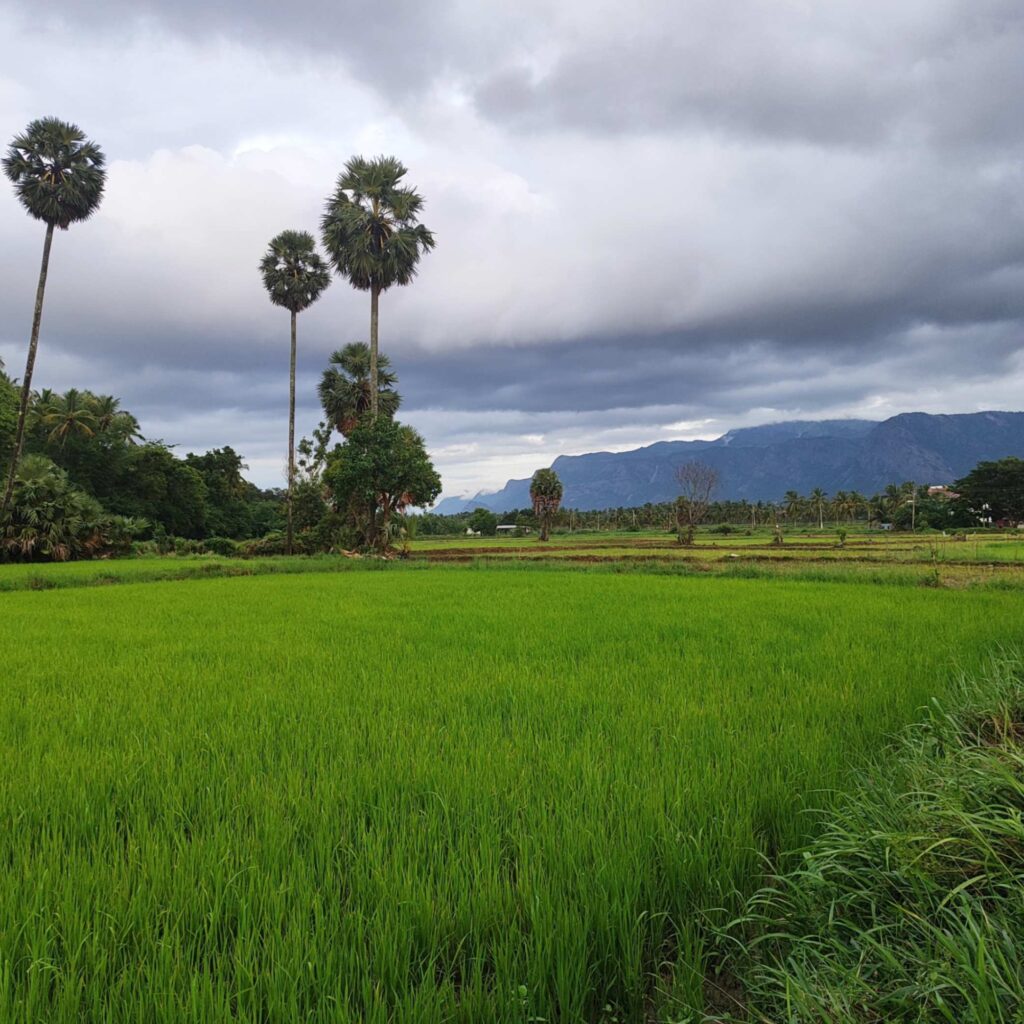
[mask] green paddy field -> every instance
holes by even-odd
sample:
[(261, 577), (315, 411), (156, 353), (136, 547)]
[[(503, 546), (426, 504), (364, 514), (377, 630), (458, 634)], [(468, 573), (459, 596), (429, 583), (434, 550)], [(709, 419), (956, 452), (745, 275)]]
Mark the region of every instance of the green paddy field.
[(1024, 618), (1016, 574), (953, 583), (894, 572), (880, 584), (841, 579), (664, 571), (661, 566), (433, 564), (419, 541), (409, 563), (370, 571), (348, 560), (161, 559), (0, 569), (0, 637), (6, 673), (0, 696), (0, 1021), (491, 1022), (695, 1021), (714, 950), (707, 937), (760, 883), (766, 866), (808, 841), (836, 791), (931, 699), (998, 649), (1024, 642)]

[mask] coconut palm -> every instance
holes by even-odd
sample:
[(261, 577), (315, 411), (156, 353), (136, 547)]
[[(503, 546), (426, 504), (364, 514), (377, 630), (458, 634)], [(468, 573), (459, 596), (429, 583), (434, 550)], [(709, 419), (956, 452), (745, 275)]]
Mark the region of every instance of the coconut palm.
[(540, 528), (539, 540), (548, 541), (551, 520), (558, 509), (563, 495), (563, 487), (556, 473), (550, 468), (538, 469), (531, 479), (530, 494), (534, 512), (539, 522)]
[(824, 514), (824, 509), (827, 502), (827, 494), (820, 488), (814, 488), (809, 497), (809, 501), (812, 507), (816, 509), (818, 513), (819, 523), (819, 530), (823, 530)]
[(785, 493), (783, 500), (784, 504), (784, 513), (794, 524), (804, 512), (805, 506), (804, 499), (794, 490), (790, 490)]
[[(346, 438), (372, 408), (372, 394), (370, 368), (371, 360), (370, 347), (365, 343), (356, 341), (331, 354), (328, 368), (323, 372), (318, 392), (326, 418)], [(386, 355), (378, 353), (378, 412), (392, 419), (402, 400), (394, 388), (398, 376), (390, 370), (390, 360)]]
[(375, 417), (379, 410), (378, 317), (380, 293), (395, 285), (408, 285), (414, 278), (421, 255), (435, 247), (434, 235), (417, 220), (424, 201), (416, 191), (400, 184), (408, 169), (396, 158), (380, 156), (371, 160), (358, 156), (350, 159), (338, 179), (334, 193), (328, 198), (321, 224), (323, 241), (336, 272), (347, 279), (353, 287), (371, 293), (370, 344), (370, 385), (371, 415)]
[(289, 230), (280, 233), (271, 242), (260, 264), (260, 270), (264, 285), (273, 303), (290, 310), (291, 326), (289, 409), (287, 518), (286, 551), (291, 555), (293, 550), (293, 507), (295, 472), (295, 444), (294, 439), (297, 330), (297, 314), (315, 302), (331, 281), (327, 264), (316, 251), (315, 239), (309, 233)]
[(120, 400), (115, 397), (107, 395), (94, 396), (90, 394), (89, 397), (93, 412), (96, 418), (96, 428), (98, 433), (113, 434), (132, 444), (136, 438), (142, 440), (139, 423), (133, 415), (120, 407)]
[(34, 421), (47, 432), (47, 440), (64, 446), (69, 437), (75, 436), (92, 437), (100, 428), (95, 406), (95, 398), (86, 392), (71, 388), (64, 395), (54, 394), (48, 390), (41, 394), (34, 410)]
[(49, 117), (32, 121), (24, 132), (13, 140), (3, 161), (4, 172), (13, 184), (18, 198), (32, 217), (45, 223), (46, 231), (24, 378), (23, 377), (16, 435), (3, 499), (0, 503), (0, 517), (6, 513), (14, 487), (17, 464), (21, 456), (33, 374), (37, 351), (46, 281), (54, 228), (67, 230), (71, 224), (87, 219), (100, 204), (105, 184), (104, 154), (77, 126)]

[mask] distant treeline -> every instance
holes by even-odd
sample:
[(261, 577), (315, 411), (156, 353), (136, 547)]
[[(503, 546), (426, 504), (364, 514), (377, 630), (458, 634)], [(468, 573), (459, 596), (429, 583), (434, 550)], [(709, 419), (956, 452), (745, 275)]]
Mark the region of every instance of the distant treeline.
[[(1024, 499), (1018, 500), (1012, 493), (1016, 487), (1024, 495), (1024, 462), (1011, 458), (995, 463), (984, 463), (946, 491), (907, 483), (889, 485), (883, 492), (869, 496), (853, 491), (841, 491), (831, 496), (818, 489), (805, 496), (790, 490), (780, 502), (712, 501), (703, 522), (705, 526), (727, 525), (739, 528), (782, 527), (834, 528), (889, 524), (895, 529), (960, 529), (1013, 524), (1024, 519)], [(555, 518), (555, 528), (574, 530), (677, 530), (675, 501), (595, 510), (560, 509)], [(526, 508), (496, 514), (483, 509), (451, 515), (425, 514), (417, 518), (416, 531), (420, 536), (464, 534), (469, 527), (485, 535), (495, 533), (497, 525), (517, 525), (524, 528), (537, 527), (532, 509)]]

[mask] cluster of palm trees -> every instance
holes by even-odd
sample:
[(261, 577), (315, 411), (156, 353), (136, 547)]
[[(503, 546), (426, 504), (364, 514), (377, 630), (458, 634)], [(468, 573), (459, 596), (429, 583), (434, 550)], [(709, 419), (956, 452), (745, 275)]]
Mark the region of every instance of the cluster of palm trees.
[[(366, 159), (357, 155), (347, 162), (326, 202), (320, 228), (326, 259), (318, 253), (316, 239), (308, 231), (284, 230), (271, 241), (259, 267), (271, 303), (289, 310), (291, 334), (289, 386), (287, 546), (292, 549), (295, 470), (294, 411), (298, 314), (313, 304), (330, 284), (332, 270), (355, 288), (371, 293), (369, 344), (355, 343), (335, 352), (320, 387), (320, 396), (331, 424), (346, 434), (362, 415), (394, 415), (399, 399), (393, 388), (395, 378), (378, 348), (380, 295), (391, 287), (409, 284), (415, 276), (420, 257), (435, 246), (434, 234), (418, 221), (425, 200), (402, 182), (408, 170), (394, 156)], [(105, 153), (75, 125), (50, 116), (32, 122), (13, 140), (1, 165), (28, 214), (46, 225), (25, 373), (22, 378), (16, 433), (0, 506), (0, 519), (10, 506), (32, 404), (32, 384), (54, 231), (88, 219), (102, 202), (106, 182)], [(119, 414), (108, 407), (112, 401), (72, 390), (62, 397), (45, 391), (37, 403), (39, 420), (56, 438), (108, 428)], [(123, 414), (118, 426), (137, 435), (137, 424), (124, 422)]]
[[(320, 384), (320, 397), (330, 424), (346, 436), (363, 416), (394, 415), (400, 399), (392, 387), (397, 380), (379, 351), (379, 295), (393, 286), (409, 284), (415, 276), (420, 257), (435, 246), (434, 234), (418, 221), (424, 200), (416, 191), (402, 184), (408, 169), (395, 158), (383, 156), (371, 160), (356, 156), (348, 161), (326, 203), (320, 226), (323, 244), (333, 271), (356, 289), (371, 292), (370, 343), (353, 343), (335, 352)], [(327, 262), (317, 253), (315, 239), (307, 232), (288, 230), (273, 238), (259, 266), (270, 301), (289, 310), (291, 326), (286, 550), (293, 552), (293, 513), (296, 469), (294, 430), (297, 314), (317, 300), (331, 281)]]
[(138, 422), (132, 414), (120, 408), (120, 400), (108, 395), (98, 396), (89, 391), (72, 388), (61, 395), (44, 388), (31, 404), (27, 419), (28, 429), (41, 428), (49, 442), (64, 445), (72, 436), (92, 437), (102, 433), (127, 444), (142, 439)]
[(805, 496), (791, 490), (784, 495), (779, 511), (790, 523), (816, 523), (819, 529), (824, 529), (826, 521), (837, 526), (859, 520), (870, 522), (892, 521), (902, 506), (911, 506), (927, 491), (910, 482), (900, 484), (889, 484), (884, 492), (868, 497), (856, 491), (841, 490), (830, 496), (818, 487)]

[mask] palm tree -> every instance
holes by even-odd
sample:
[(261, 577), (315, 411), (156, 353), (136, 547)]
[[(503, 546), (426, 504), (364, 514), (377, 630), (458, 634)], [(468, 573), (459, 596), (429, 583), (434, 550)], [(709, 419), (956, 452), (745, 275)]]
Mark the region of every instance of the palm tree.
[(69, 437), (75, 436), (92, 437), (100, 428), (95, 409), (95, 399), (87, 392), (82, 392), (72, 388), (63, 395), (56, 395), (48, 391), (43, 392), (36, 405), (34, 412), (34, 419), (47, 433), (47, 440), (64, 446)]
[(799, 516), (803, 514), (805, 502), (803, 498), (795, 490), (790, 490), (785, 493), (783, 500), (784, 504), (784, 513), (794, 524)]
[(371, 293), (370, 344), (370, 383), (371, 415), (376, 417), (379, 405), (378, 326), (379, 295), (394, 285), (408, 285), (414, 278), (421, 255), (435, 247), (434, 235), (417, 219), (425, 201), (415, 190), (400, 184), (408, 169), (396, 158), (381, 156), (370, 160), (357, 156), (350, 159), (338, 179), (334, 193), (328, 198), (321, 224), (324, 245), (338, 274), (347, 278), (353, 287)]
[(0, 503), (0, 518), (7, 512), (15, 482), (16, 468), (21, 455), (35, 361), (37, 352), (46, 280), (54, 227), (67, 230), (71, 224), (87, 219), (100, 204), (105, 184), (104, 154), (77, 126), (50, 117), (32, 121), (24, 132), (14, 139), (3, 161), (4, 172), (14, 185), (17, 196), (31, 216), (47, 224), (24, 379), (22, 383), (17, 430), (3, 499)]
[(326, 263), (316, 251), (315, 239), (308, 232), (283, 231), (271, 241), (260, 265), (264, 285), (273, 303), (289, 310), (291, 318), (288, 460), (287, 520), (286, 550), (289, 555), (293, 552), (293, 507), (295, 472), (295, 451), (294, 434), (297, 336), (297, 314), (315, 302), (330, 282), (330, 275)]
[(112, 396), (106, 395), (97, 396), (89, 394), (90, 400), (96, 420), (97, 432), (114, 434), (132, 444), (135, 439), (142, 439), (139, 423), (132, 414), (120, 408), (120, 400)]
[[(318, 392), (326, 418), (346, 438), (366, 413), (372, 410), (371, 365), (371, 349), (365, 342), (355, 342), (331, 354), (328, 368), (323, 372)], [(398, 376), (390, 370), (390, 360), (386, 355), (378, 353), (378, 411), (391, 419), (398, 410), (401, 398), (394, 388)]]
[(809, 497), (812, 507), (816, 508), (818, 512), (819, 522), (819, 530), (823, 530), (824, 509), (827, 499), (826, 493), (820, 488), (815, 487), (812, 491)]
[(556, 473), (550, 468), (538, 469), (531, 479), (530, 494), (534, 511), (540, 525), (540, 541), (548, 541), (550, 523), (554, 514), (559, 508), (563, 493), (563, 487)]

